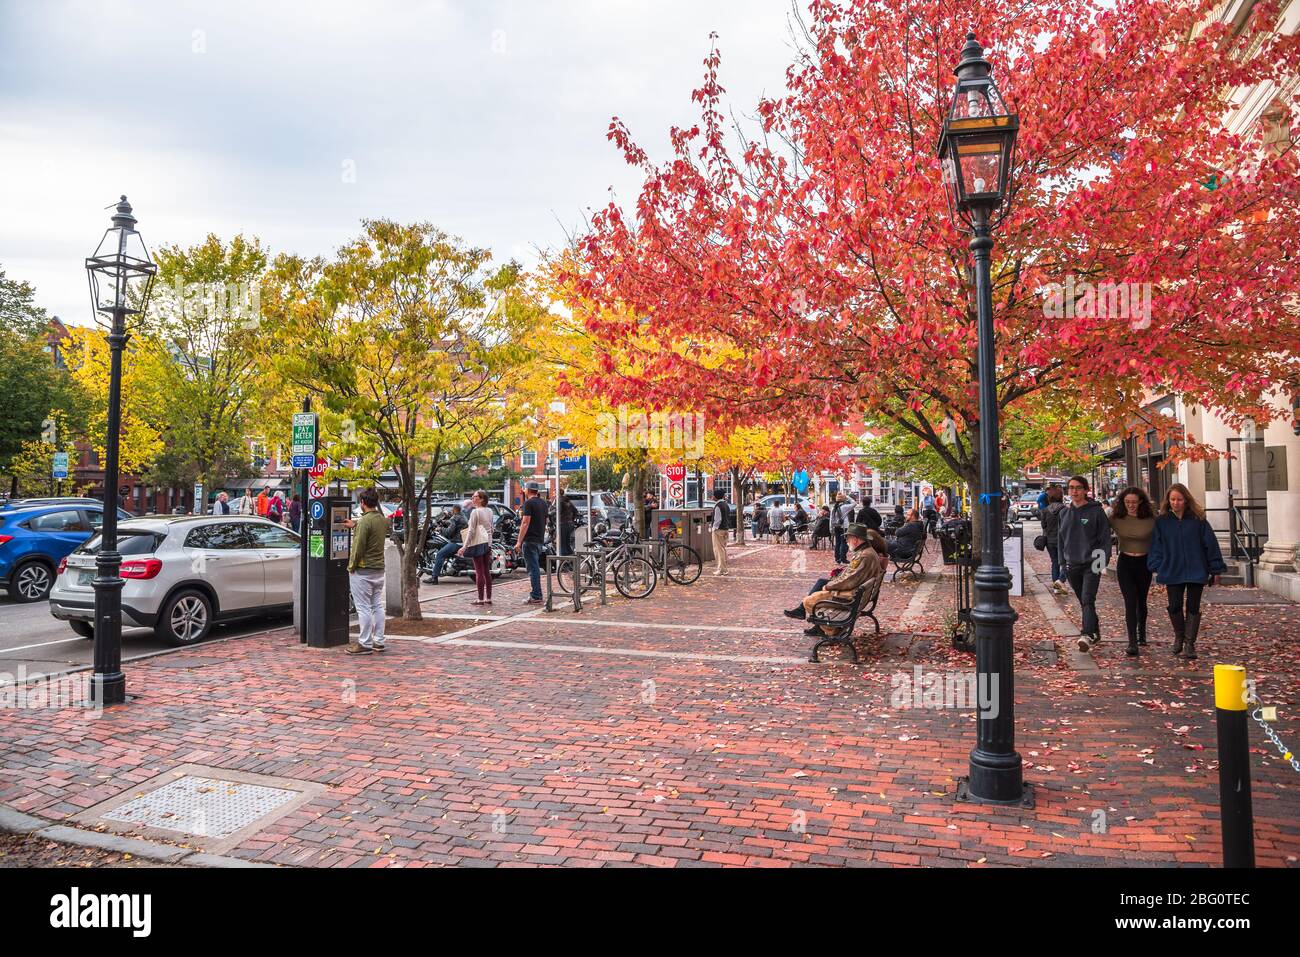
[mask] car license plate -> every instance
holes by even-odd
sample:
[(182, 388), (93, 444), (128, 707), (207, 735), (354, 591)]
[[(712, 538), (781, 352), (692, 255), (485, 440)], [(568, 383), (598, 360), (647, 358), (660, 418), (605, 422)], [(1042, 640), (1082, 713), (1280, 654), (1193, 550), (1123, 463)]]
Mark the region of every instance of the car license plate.
[(77, 579), (77, 584), (80, 586), (88, 585), (92, 583), (94, 576), (94, 571), (79, 571)]

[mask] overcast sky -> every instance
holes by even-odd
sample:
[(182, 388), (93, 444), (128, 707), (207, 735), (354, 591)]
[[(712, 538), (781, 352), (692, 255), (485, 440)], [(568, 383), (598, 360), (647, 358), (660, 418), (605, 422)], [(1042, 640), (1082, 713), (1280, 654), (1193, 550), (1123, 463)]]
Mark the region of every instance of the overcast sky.
[(605, 135), (611, 116), (620, 115), (657, 160), (666, 155), (668, 127), (697, 117), (688, 93), (700, 82), (711, 30), (720, 33), (724, 85), (736, 106), (751, 110), (760, 93), (779, 93), (792, 52), (788, 0), (33, 0), (0, 0), (0, 262), (10, 277), (34, 283), (39, 303), (71, 324), (91, 321), (83, 263), (109, 222), (105, 206), (127, 193), (147, 244), (195, 243), (212, 231), (225, 238), (242, 231), (258, 235), (275, 250), (327, 255), (356, 232), (363, 216), (429, 221), (504, 258), (534, 263), (536, 248), (553, 248), (614, 190), (623, 203), (635, 202), (637, 182)]

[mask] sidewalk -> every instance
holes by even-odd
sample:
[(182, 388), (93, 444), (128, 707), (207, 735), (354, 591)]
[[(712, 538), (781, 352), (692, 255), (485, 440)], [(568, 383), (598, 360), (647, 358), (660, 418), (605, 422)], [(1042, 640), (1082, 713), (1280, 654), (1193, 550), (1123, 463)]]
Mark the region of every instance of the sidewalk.
[[(191, 765), (267, 783), (265, 794), (300, 782), (305, 792), (280, 815), (233, 832), (217, 852), (248, 860), (306, 866), (733, 865), (1216, 865), (1220, 862), (1211, 672), (1216, 656), (1231, 651), (1280, 711), (1279, 732), (1293, 746), (1300, 739), (1295, 650), (1300, 624), (1295, 607), (1209, 608), (1201, 661), (1188, 667), (1165, 654), (1153, 611), (1153, 653), (1132, 664), (1119, 644), (1102, 646), (1095, 671), (1077, 671), (1034, 648), (1057, 634), (1033, 596), (1017, 600), (1017, 740), (1037, 802), (1031, 810), (955, 804), (956, 778), (965, 774), (975, 726), (971, 708), (916, 708), (912, 695), (891, 703), (896, 684), (921, 670), (947, 676), (973, 668), (973, 657), (952, 650), (940, 632), (952, 602), (951, 579), (884, 586), (878, 613), (886, 634), (861, 640), (863, 664), (806, 661), (811, 642), (779, 609), (793, 605), (830, 563), (826, 552), (753, 544), (732, 550), (730, 576), (659, 589), (648, 599), (548, 614), (526, 605), (522, 580), (499, 585), (491, 609), (475, 609), (469, 592), (429, 601), (425, 612), (478, 620), (451, 632), (441, 616), (427, 638), (394, 635), (383, 657), (305, 649), (289, 631), (130, 664), (127, 689), (138, 698), (91, 721), (82, 711), (14, 710), (0, 724), (0, 804), (52, 821), (141, 833), (96, 817), (102, 803), (136, 798)], [(1257, 857), (1262, 865), (1296, 866), (1300, 850), (1300, 777), (1252, 732)], [(1112, 579), (1103, 584), (1103, 615), (1112, 636), (1114, 612)], [(203, 842), (176, 830), (178, 844)]]

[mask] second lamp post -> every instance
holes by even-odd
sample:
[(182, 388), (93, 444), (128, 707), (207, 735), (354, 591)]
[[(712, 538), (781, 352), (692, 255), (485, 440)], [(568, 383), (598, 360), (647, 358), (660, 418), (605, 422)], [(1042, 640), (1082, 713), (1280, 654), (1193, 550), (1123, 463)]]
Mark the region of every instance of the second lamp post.
[(971, 752), (964, 796), (977, 802), (1019, 804), (1025, 796), (1021, 759), (1014, 746), (1013, 624), (1017, 617), (1009, 602), (1012, 578), (1004, 563), (999, 411), (990, 263), (991, 230), (1006, 213), (1019, 117), (1009, 112), (993, 80), (981, 46), (970, 33), (955, 71), (958, 80), (938, 146), (951, 213), (967, 225), (974, 264), (978, 342), (980, 492), (978, 516), (981, 542), (980, 564), (974, 575), (975, 602), (970, 614), (974, 625), (980, 701), (996, 702), (996, 707), (978, 711), (976, 747)]

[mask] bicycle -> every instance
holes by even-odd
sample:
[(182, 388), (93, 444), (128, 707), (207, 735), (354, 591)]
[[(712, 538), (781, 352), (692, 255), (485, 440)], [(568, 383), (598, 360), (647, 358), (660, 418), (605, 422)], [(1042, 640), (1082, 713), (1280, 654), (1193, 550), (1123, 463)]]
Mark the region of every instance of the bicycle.
[[(678, 584), (687, 585), (694, 583), (702, 572), (703, 563), (698, 551), (692, 547), (676, 541), (671, 534), (664, 539), (665, 545), (662, 551), (662, 561), (658, 551), (651, 551), (651, 561), (657, 571), (661, 571), (672, 581)], [(633, 545), (640, 541), (636, 533), (632, 531)]]
[[(627, 529), (595, 538), (595, 542), (610, 549), (605, 556), (606, 571), (612, 570), (612, 581), (619, 593), (628, 598), (646, 598), (655, 590), (660, 572), (676, 583), (685, 585), (695, 582), (702, 572), (703, 564), (698, 552), (689, 546), (666, 538), (663, 551), (651, 550), (649, 559), (633, 552), (632, 547), (642, 543), (634, 530)], [(579, 581), (583, 592), (594, 587), (599, 573), (598, 559), (589, 554), (580, 561)], [(572, 583), (567, 567), (557, 571), (557, 579), (561, 589), (572, 594)]]
[[(641, 556), (633, 553), (629, 546), (636, 543), (636, 534), (629, 531), (596, 538), (595, 543), (609, 550), (603, 555), (607, 574), (611, 573), (614, 586), (625, 598), (636, 599), (648, 597), (657, 586), (658, 574), (654, 564)], [(584, 592), (597, 587), (600, 573), (599, 558), (589, 553), (578, 562), (578, 587)], [(556, 570), (556, 580), (563, 594), (572, 594), (575, 586), (567, 565)]]

